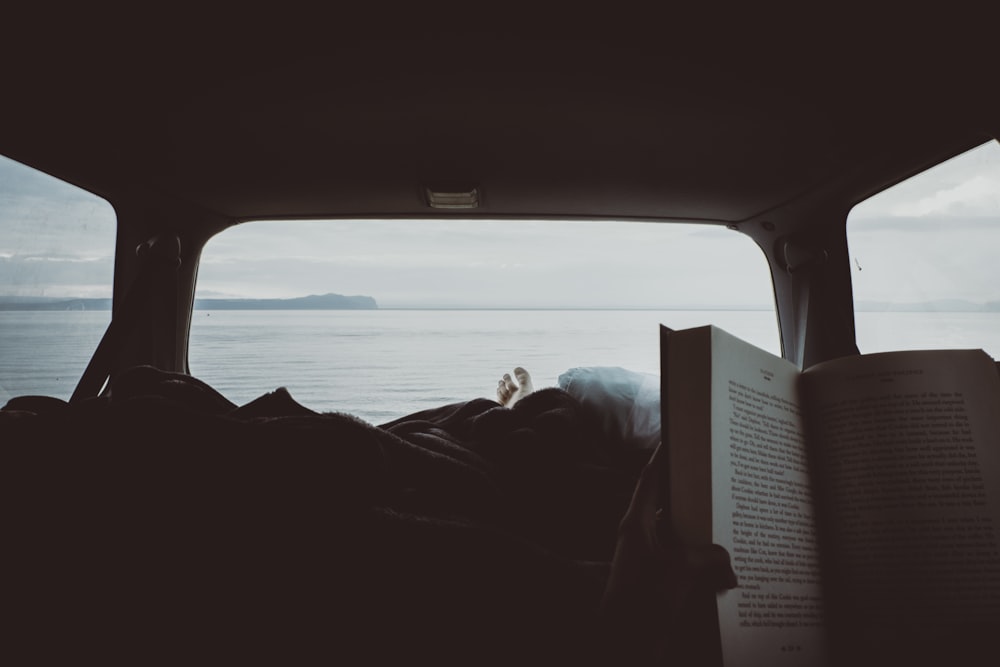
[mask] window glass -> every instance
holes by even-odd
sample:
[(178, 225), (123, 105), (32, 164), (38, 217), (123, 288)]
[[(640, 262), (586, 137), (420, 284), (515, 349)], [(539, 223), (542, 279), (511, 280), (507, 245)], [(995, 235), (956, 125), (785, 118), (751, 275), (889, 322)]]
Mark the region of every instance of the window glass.
[(911, 178), (855, 206), (847, 220), (856, 315), (857, 342), (861, 352), (930, 348), (982, 348), (1000, 360), (1000, 260), (1000, 145), (991, 141)]
[[(717, 226), (624, 222), (442, 220), (250, 222), (225, 231), (210, 241), (201, 259), (189, 357), (192, 372), (240, 404), (282, 385), (301, 403), (316, 410), (347, 412), (377, 424), (423, 409), (480, 397), (494, 398), (498, 378), (519, 364), (530, 370), (536, 387), (556, 385), (560, 373), (577, 366), (616, 366), (644, 373), (658, 374), (659, 323), (678, 329), (712, 323), (777, 354), (780, 349), (771, 282), (765, 256), (748, 237)], [(377, 310), (225, 310), (245, 303), (209, 299), (281, 299), (328, 294), (372, 297)]]
[(110, 321), (116, 218), (112, 208), (104, 199), (0, 155), (0, 404), (15, 396), (37, 394), (69, 399)]

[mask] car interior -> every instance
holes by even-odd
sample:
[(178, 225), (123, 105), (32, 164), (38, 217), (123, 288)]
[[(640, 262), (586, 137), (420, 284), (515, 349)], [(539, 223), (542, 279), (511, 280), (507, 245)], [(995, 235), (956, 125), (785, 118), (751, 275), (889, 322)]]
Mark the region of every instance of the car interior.
[[(69, 397), (30, 396), (9, 402), (2, 425), (13, 630), (31, 663), (48, 664), (58, 655), (94, 656), (106, 662), (331, 662), (378, 664), (425, 658), (443, 664), (629, 664), (633, 635), (658, 631), (638, 621), (595, 654), (589, 614), (599, 602), (620, 521), (650, 449), (646, 446), (597, 455), (596, 432), (557, 395), (541, 393), (518, 414), (475, 400), (374, 427), (344, 415), (322, 420), (279, 389), (241, 406), (192, 375), (188, 348), (202, 251), (213, 238), (253, 221), (352, 220), (620, 221), (661, 225), (689, 223), (732, 230), (753, 240), (768, 262), (782, 356), (802, 368), (858, 352), (846, 218), (858, 202), (1000, 136), (1000, 91), (995, 84), (996, 53), (982, 17), (859, 12), (840, 7), (780, 20), (750, 13), (723, 24), (679, 12), (525, 12), (503, 7), (407, 17), (338, 9), (312, 19), (159, 8), (147, 15), (31, 17), (8, 23), (0, 120), (0, 155), (94, 194), (111, 204), (116, 219), (111, 319)], [(706, 277), (724, 260), (709, 254), (700, 259)]]

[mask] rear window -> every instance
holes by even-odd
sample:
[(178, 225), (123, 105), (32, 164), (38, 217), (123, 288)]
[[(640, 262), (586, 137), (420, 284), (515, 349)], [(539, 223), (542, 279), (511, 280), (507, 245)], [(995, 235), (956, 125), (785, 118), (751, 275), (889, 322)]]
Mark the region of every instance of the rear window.
[(930, 348), (981, 348), (1000, 359), (1000, 260), (1000, 143), (990, 141), (909, 179), (857, 205), (850, 213), (847, 224), (856, 314), (857, 343), (861, 352)]
[(68, 400), (110, 321), (116, 218), (112, 207), (104, 199), (0, 155), (0, 404), (19, 395), (48, 395)]
[[(298, 401), (316, 410), (347, 412), (377, 424), (423, 409), (480, 397), (493, 398), (500, 375), (520, 364), (533, 374), (535, 387), (556, 385), (559, 375), (572, 367), (611, 366), (658, 374), (658, 324), (679, 328), (714, 323), (775, 353), (781, 353), (771, 283), (765, 256), (749, 238), (721, 227), (633, 222), (442, 220), (268, 221), (246, 223), (217, 235), (205, 248), (200, 266), (189, 353), (191, 371), (239, 404), (284, 385)], [(326, 305), (341, 304), (342, 308), (316, 309), (307, 301), (279, 301), (327, 294), (363, 298), (352, 301), (328, 297)], [(245, 299), (279, 299), (248, 303)]]

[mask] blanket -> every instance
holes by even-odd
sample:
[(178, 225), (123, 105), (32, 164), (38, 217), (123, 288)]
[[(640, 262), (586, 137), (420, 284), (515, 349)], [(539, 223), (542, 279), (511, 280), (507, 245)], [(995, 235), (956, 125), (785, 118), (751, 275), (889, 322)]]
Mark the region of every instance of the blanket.
[(0, 410), (0, 447), (7, 579), (3, 603), (14, 622), (8, 628), (26, 654), (42, 664), (66, 653), (111, 662), (330, 662), (388, 664), (410, 659), (445, 664), (581, 664), (595, 658), (596, 616), (620, 522), (648, 452), (624, 448), (604, 436), (597, 416), (560, 388), (541, 389), (508, 408), (486, 398), (446, 405), (376, 426), (341, 413), (317, 413), (299, 404), (281, 387), (239, 407), (196, 378), (141, 366), (115, 378), (109, 395), (72, 404), (48, 397), (17, 397)]

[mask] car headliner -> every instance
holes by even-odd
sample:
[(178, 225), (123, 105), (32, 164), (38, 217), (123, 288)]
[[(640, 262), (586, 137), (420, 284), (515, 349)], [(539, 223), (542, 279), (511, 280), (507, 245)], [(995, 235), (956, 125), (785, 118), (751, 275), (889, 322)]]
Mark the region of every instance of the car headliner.
[[(855, 200), (990, 137), (1000, 105), (988, 71), (993, 65), (989, 43), (930, 21), (871, 24), (864, 16), (836, 21), (806, 20), (791, 28), (762, 21), (696, 30), (680, 20), (657, 22), (639, 17), (595, 31), (603, 16), (585, 25), (516, 30), (484, 20), (388, 26), (350, 21), (292, 32), (262, 31), (267, 17), (251, 25), (180, 17), (119, 26), (65, 22), (60, 29), (22, 30), (2, 48), (10, 49), (0, 121), (0, 152), (88, 189), (116, 203), (150, 197), (235, 220), (280, 217), (514, 216), (679, 219), (734, 223), (757, 218), (788, 203), (812, 197)], [(476, 186), (483, 200), (477, 211), (439, 211), (426, 206), (424, 187), (459, 190)], [(844, 31), (855, 20), (868, 29)]]

